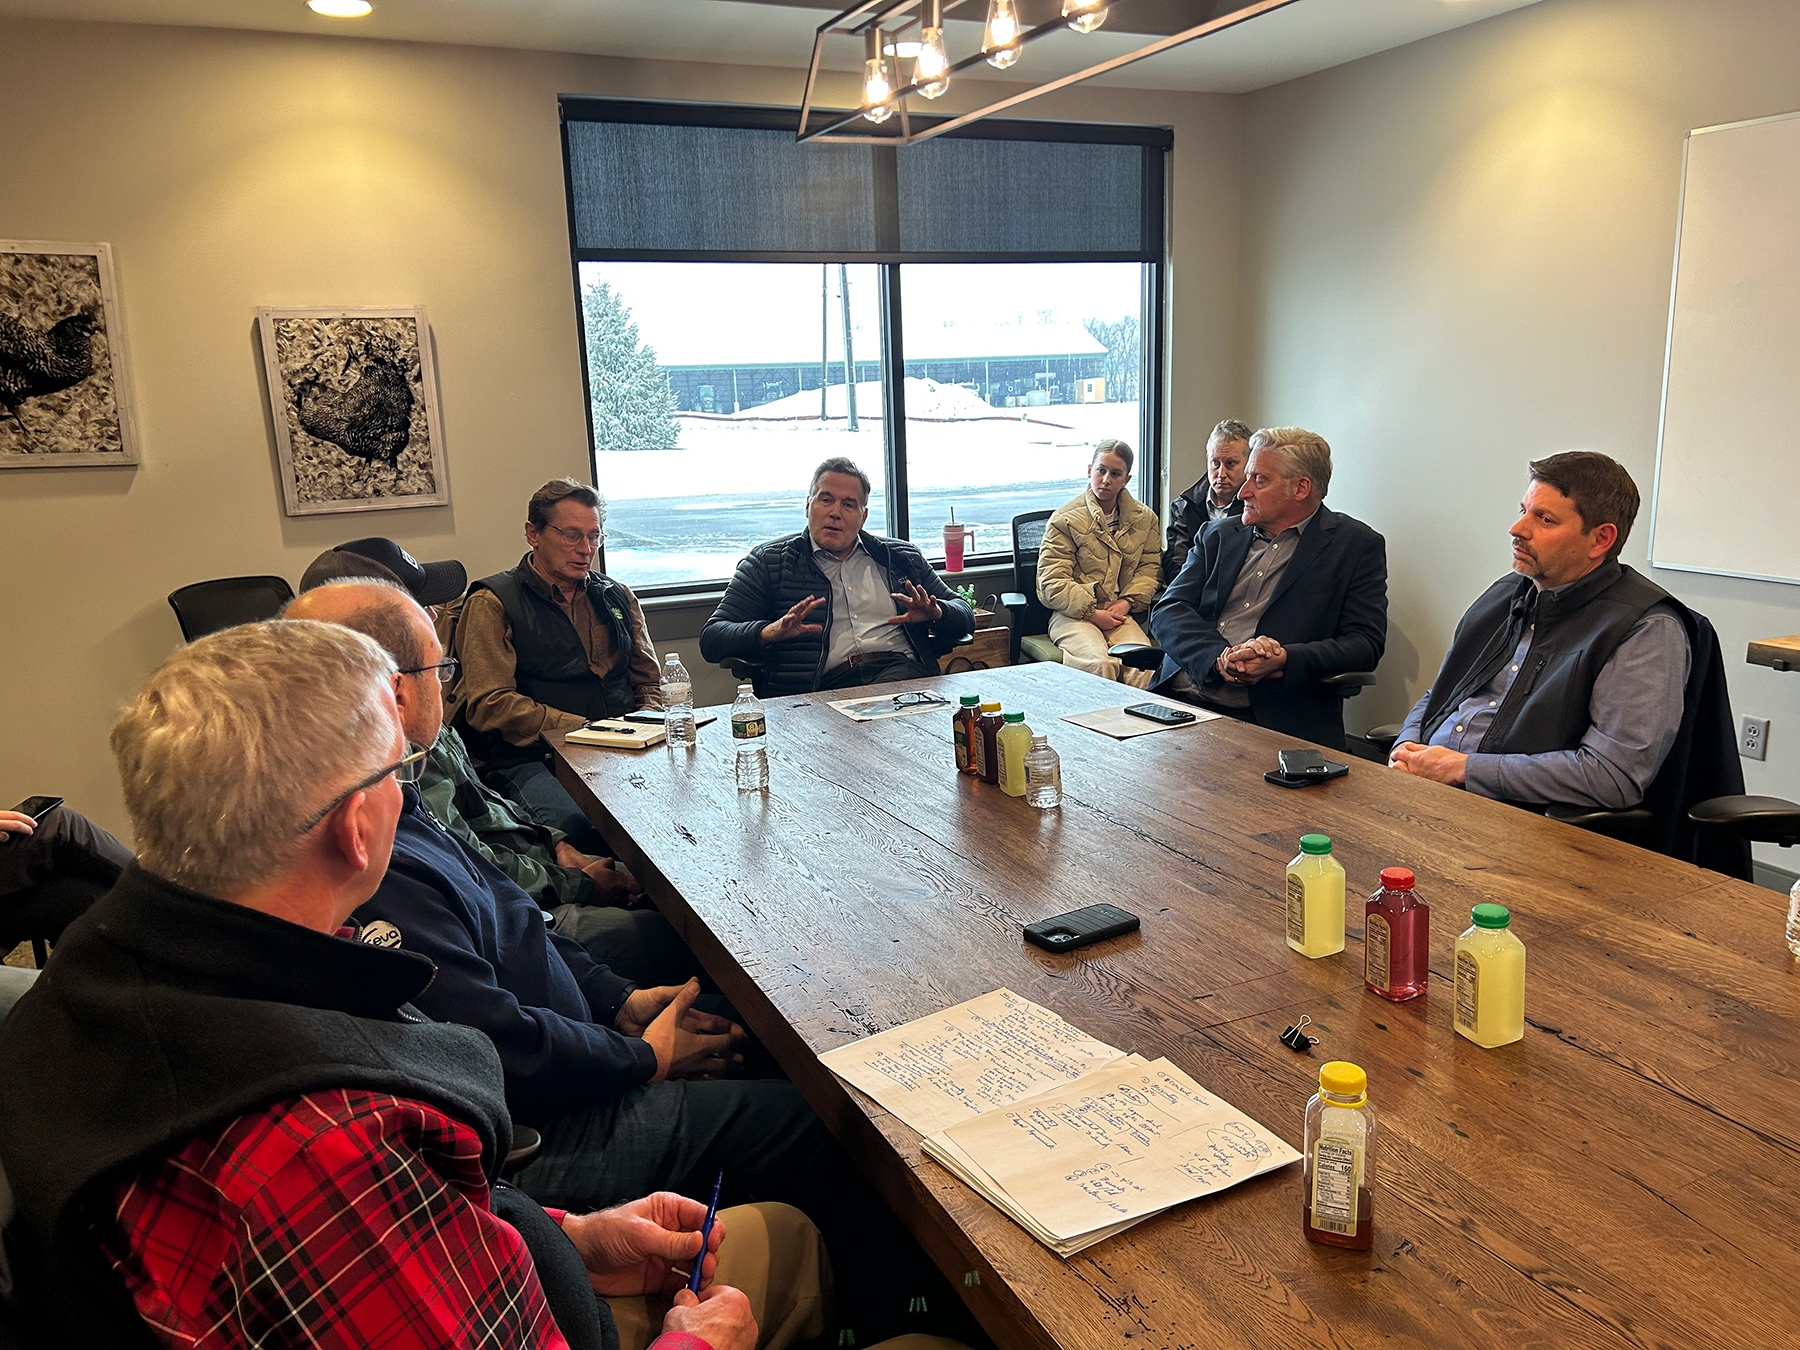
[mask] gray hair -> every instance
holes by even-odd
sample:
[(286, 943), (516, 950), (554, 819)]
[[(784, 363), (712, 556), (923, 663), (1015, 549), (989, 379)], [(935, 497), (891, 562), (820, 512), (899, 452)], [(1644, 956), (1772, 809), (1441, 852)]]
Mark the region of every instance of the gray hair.
[(1220, 421), (1213, 429), (1208, 438), (1208, 445), (1236, 441), (1249, 442), (1253, 433), (1246, 423), (1235, 419), (1226, 419)]
[(1128, 474), (1133, 470), (1135, 456), (1132, 447), (1120, 439), (1108, 438), (1100, 441), (1094, 448), (1089, 465), (1090, 471), (1102, 454), (1111, 453), (1116, 455), (1123, 461)]
[(863, 505), (867, 508), (872, 490), (871, 480), (853, 461), (846, 457), (838, 456), (823, 461), (814, 471), (808, 493), (808, 500), (816, 493), (820, 479), (829, 472), (854, 477), (860, 482), (863, 492)]
[(162, 663), (123, 711), (110, 736), (142, 867), (153, 874), (213, 897), (228, 897), (278, 876), (295, 862), (305, 845), (299, 826), (337, 792), (386, 763), (399, 725), (389, 696), (395, 665), (373, 640), (336, 624), (275, 619), (223, 630), (181, 648)]
[(551, 512), (556, 504), (565, 500), (572, 500), (597, 511), (601, 528), (605, 526), (605, 502), (595, 489), (568, 477), (561, 477), (549, 481), (532, 494), (528, 504), (528, 523), (541, 530), (548, 524)]
[(1321, 501), (1326, 497), (1332, 470), (1330, 446), (1321, 435), (1298, 427), (1277, 427), (1257, 430), (1249, 439), (1249, 454), (1265, 451), (1276, 453), (1283, 462), (1288, 478), (1305, 477), (1311, 480), (1314, 498)]

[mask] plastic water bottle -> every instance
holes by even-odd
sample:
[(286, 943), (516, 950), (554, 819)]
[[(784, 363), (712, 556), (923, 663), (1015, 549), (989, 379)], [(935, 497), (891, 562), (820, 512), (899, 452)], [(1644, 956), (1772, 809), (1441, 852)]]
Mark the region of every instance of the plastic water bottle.
[(1800, 881), (1797, 881), (1790, 892), (1790, 904), (1786, 927), (1786, 941), (1789, 949), (1795, 956), (1800, 956)]
[(1062, 802), (1062, 792), (1059, 754), (1049, 745), (1046, 735), (1033, 735), (1031, 745), (1024, 758), (1025, 794), (1028, 805), (1042, 809), (1059, 808)]
[(677, 654), (672, 652), (666, 656), (661, 676), (660, 689), (664, 707), (667, 744), (673, 747), (693, 745), (696, 739), (696, 727), (693, 707), (691, 677)]
[(766, 751), (766, 720), (763, 708), (755, 696), (751, 684), (740, 684), (731, 711), (731, 729), (736, 751), (736, 784), (740, 792), (762, 791), (767, 790), (769, 779)]

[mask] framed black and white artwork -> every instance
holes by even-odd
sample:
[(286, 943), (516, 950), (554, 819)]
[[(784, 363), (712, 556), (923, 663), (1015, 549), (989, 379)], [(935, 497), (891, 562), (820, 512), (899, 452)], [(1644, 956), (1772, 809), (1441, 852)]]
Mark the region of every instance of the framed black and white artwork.
[(135, 465), (138, 461), (137, 439), (110, 245), (104, 243), (0, 240), (0, 468)]
[(260, 308), (257, 312), (286, 509), (290, 516), (448, 505), (450, 500), (429, 327), (424, 308)]

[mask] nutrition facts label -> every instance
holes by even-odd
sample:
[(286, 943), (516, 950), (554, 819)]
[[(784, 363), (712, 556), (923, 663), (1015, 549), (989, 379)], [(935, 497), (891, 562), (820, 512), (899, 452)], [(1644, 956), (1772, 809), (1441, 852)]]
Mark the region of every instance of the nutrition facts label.
[(1472, 1032), (1476, 1029), (1479, 991), (1479, 963), (1471, 953), (1464, 951), (1456, 955), (1454, 1023)]
[(1326, 1135), (1319, 1140), (1314, 1149), (1312, 1223), (1318, 1229), (1343, 1235), (1353, 1235), (1356, 1225), (1358, 1150), (1351, 1140)]

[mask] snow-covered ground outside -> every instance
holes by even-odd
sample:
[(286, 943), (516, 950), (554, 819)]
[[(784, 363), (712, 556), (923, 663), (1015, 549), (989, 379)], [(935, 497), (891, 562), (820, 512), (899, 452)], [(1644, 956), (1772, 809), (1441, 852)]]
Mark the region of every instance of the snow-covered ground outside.
[[(727, 577), (750, 545), (801, 527), (803, 498), (813, 470), (823, 459), (842, 454), (856, 462), (872, 480), (871, 528), (883, 530), (885, 479), (880, 386), (866, 381), (857, 386), (858, 431), (848, 430), (845, 385), (828, 389), (827, 420), (820, 421), (817, 389), (731, 415), (678, 414), (679, 449), (598, 453), (598, 486), (609, 502), (607, 570), (632, 585)], [(942, 556), (941, 530), (954, 506), (957, 520), (976, 528), (975, 548), (983, 552), (1009, 552), (1012, 515), (1060, 505), (1081, 490), (1092, 446), (1106, 436), (1137, 444), (1139, 405), (1135, 402), (992, 408), (965, 387), (909, 378), (905, 381), (911, 534), (932, 555)]]

